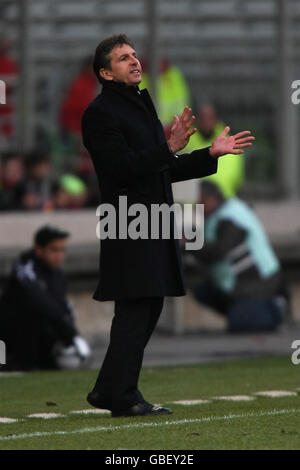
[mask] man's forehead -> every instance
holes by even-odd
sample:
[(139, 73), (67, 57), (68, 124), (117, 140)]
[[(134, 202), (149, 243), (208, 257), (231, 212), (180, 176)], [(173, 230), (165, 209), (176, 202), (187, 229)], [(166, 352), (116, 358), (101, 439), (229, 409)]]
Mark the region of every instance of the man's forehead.
[(51, 248), (64, 247), (65, 247), (67, 242), (65, 238), (56, 238), (52, 240), (46, 245), (46, 246), (51, 249)]
[(119, 44), (121, 45), (116, 45), (111, 51), (111, 57), (119, 57), (124, 54), (129, 53), (135, 53), (136, 51), (130, 45), (126, 44)]

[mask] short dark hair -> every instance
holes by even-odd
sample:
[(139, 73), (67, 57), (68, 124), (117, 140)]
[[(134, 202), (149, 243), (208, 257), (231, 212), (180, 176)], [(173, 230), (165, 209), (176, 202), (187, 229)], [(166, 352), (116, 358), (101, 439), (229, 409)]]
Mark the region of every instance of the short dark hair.
[(45, 151), (36, 149), (36, 150), (29, 151), (25, 156), (25, 164), (27, 169), (30, 170), (36, 166), (42, 163), (48, 163), (50, 162), (48, 154)]
[(12, 151), (8, 151), (3, 153), (2, 153), (0, 157), (0, 161), (5, 165), (12, 160), (17, 159), (21, 159), (21, 154), (17, 152)]
[(208, 181), (203, 181), (199, 183), (200, 189), (200, 191), (204, 193), (207, 196), (213, 197), (221, 201), (225, 200), (224, 194), (223, 193), (219, 186), (218, 187), (215, 183)]
[(115, 46), (120, 45), (126, 44), (133, 47), (132, 41), (124, 34), (120, 34), (118, 35), (114, 35), (107, 38), (100, 42), (97, 47), (95, 51), (93, 65), (93, 69), (96, 76), (100, 83), (104, 83), (106, 79), (103, 79), (99, 73), (99, 70), (102, 68), (110, 69), (110, 64), (111, 60), (110, 53)]
[(45, 247), (51, 242), (56, 239), (63, 239), (68, 238), (70, 234), (67, 232), (62, 230), (55, 226), (49, 225), (49, 224), (40, 228), (34, 235), (34, 245), (36, 246)]

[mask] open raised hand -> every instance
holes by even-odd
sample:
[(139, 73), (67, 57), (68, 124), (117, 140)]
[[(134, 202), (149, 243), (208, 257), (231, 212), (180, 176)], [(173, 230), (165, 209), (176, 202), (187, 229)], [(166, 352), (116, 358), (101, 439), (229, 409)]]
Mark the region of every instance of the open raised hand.
[(252, 136), (250, 131), (243, 131), (236, 134), (232, 136), (227, 136), (230, 130), (230, 126), (226, 126), (222, 132), (219, 136), (215, 138), (209, 151), (211, 156), (216, 158), (223, 155), (230, 154), (240, 154), (244, 153), (243, 148), (248, 147), (252, 145), (252, 141), (256, 139)]
[(175, 153), (180, 150), (184, 148), (187, 144), (191, 135), (195, 133), (197, 129), (195, 128), (191, 129), (191, 127), (196, 118), (195, 116), (191, 116), (192, 110), (187, 105), (179, 119), (175, 114), (173, 122), (171, 129), (171, 134), (168, 143), (171, 152)]

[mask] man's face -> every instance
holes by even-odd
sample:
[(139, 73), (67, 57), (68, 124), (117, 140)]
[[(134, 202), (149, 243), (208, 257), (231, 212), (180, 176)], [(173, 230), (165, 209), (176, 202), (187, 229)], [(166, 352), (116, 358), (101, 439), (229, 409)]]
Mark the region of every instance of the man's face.
[(50, 268), (54, 269), (60, 267), (64, 259), (65, 252), (66, 248), (66, 240), (63, 238), (57, 238), (48, 243), (46, 246), (35, 246), (35, 252), (36, 256), (42, 259)]
[(132, 86), (137, 85), (141, 82), (142, 78), (141, 74), (142, 70), (140, 62), (137, 58), (136, 51), (130, 46), (126, 44), (115, 46), (110, 53), (111, 61), (110, 65), (110, 69), (100, 69), (100, 73), (102, 77), (106, 80), (112, 80), (124, 83), (128, 86)]
[(33, 177), (41, 180), (47, 177), (50, 172), (50, 166), (48, 162), (47, 161), (43, 161), (35, 165), (31, 168), (31, 174)]
[(3, 178), (7, 186), (10, 187), (15, 185), (21, 180), (22, 180), (24, 173), (23, 165), (21, 159), (18, 157), (14, 158), (9, 159), (3, 168)]

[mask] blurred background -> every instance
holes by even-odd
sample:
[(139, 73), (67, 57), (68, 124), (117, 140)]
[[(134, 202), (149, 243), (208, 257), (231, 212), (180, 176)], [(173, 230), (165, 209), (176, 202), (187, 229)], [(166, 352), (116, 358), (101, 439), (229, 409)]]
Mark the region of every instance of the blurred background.
[[(80, 122), (83, 111), (89, 102), (101, 91), (91, 69), (93, 53), (100, 40), (112, 34), (125, 33), (133, 40), (144, 69), (142, 87), (150, 90), (167, 136), (175, 113), (179, 114), (187, 103), (193, 108), (199, 131), (188, 147), (188, 151), (209, 145), (213, 135), (229, 124), (233, 133), (249, 128), (256, 137), (255, 145), (242, 157), (237, 157), (227, 166), (224, 162), (224, 180), (214, 182), (220, 186), (226, 198), (237, 196), (247, 202), (259, 217), (280, 262), (290, 295), (290, 320), (296, 329), (300, 321), (300, 241), (299, 192), (300, 175), (299, 154), (299, 107), (291, 103), (292, 81), (300, 78), (300, 3), (296, 0), (136, 0), (17, 0), (13, 1), (0, 0), (0, 79), (6, 83), (6, 105), (0, 105), (0, 287), (4, 286), (13, 262), (23, 249), (30, 248), (35, 230), (47, 223), (52, 223), (71, 233), (64, 267), (68, 280), (68, 291), (80, 330), (97, 349), (109, 328), (113, 310), (113, 303), (97, 303), (90, 298), (97, 282), (99, 242), (96, 237), (96, 209), (101, 199), (91, 162), (81, 142)], [(158, 330), (173, 335), (200, 334), (209, 339), (201, 354), (208, 355), (266, 351), (270, 352), (287, 351), (296, 330), (282, 331), (276, 337), (265, 335), (229, 343), (212, 340), (210, 335), (226, 333), (225, 318), (201, 306), (189, 292), (184, 299), (168, 299)], [(196, 180), (174, 185), (175, 200), (182, 203), (198, 201), (198, 184)], [(186, 271), (188, 287), (197, 279), (197, 272), (187, 264)], [(194, 347), (189, 354), (197, 355)]]

